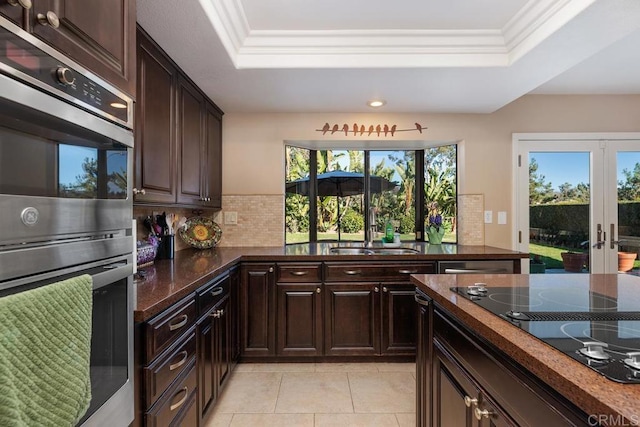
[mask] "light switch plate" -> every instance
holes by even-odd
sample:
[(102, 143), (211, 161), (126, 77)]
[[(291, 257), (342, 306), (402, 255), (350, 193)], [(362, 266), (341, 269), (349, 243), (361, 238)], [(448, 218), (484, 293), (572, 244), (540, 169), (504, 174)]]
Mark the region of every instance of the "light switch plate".
[(484, 211), (484, 223), (489, 224), (493, 223), (492, 222), (492, 211), (490, 210), (486, 210), (488, 211)]
[(224, 212), (224, 224), (229, 225), (237, 225), (237, 212)]
[(498, 214), (498, 224), (503, 224), (501, 225), (507, 224), (507, 212), (503, 211), (499, 211)]

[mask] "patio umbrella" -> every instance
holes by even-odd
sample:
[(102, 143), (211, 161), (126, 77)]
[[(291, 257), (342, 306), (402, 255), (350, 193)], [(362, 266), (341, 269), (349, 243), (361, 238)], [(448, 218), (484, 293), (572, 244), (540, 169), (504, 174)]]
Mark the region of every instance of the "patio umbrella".
[[(337, 170), (317, 175), (317, 196), (335, 196), (339, 198), (347, 196), (362, 194), (364, 193), (364, 173), (352, 172)], [(378, 193), (394, 189), (398, 184), (381, 177), (370, 174), (370, 189), (371, 193)], [(286, 183), (286, 192), (294, 194), (309, 195), (309, 191), (310, 179), (308, 177)], [(337, 225), (338, 227), (338, 240), (340, 240), (340, 204), (338, 199)]]

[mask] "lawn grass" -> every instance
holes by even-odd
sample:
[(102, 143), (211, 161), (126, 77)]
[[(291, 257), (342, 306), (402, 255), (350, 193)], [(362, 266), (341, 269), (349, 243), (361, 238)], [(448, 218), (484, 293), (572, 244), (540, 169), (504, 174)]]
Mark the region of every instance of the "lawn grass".
[[(309, 237), (308, 233), (286, 233), (286, 244), (305, 243), (309, 243)], [(357, 241), (364, 242), (364, 235), (363, 231), (358, 233), (341, 233), (341, 241)], [(318, 233), (318, 241), (337, 241), (338, 237), (337, 232), (329, 232), (325, 233)], [(400, 234), (401, 241), (406, 242), (415, 242), (415, 237), (414, 233)], [(445, 243), (455, 243), (456, 236), (454, 232), (450, 234), (445, 234), (443, 241)], [(375, 240), (379, 242), (383, 236), (380, 233)]]
[(544, 263), (547, 269), (563, 269), (563, 265), (561, 256), (561, 252), (565, 252), (570, 250), (575, 251), (575, 249), (571, 249), (567, 248), (546, 246), (529, 243), (529, 250), (531, 255), (538, 255)]
[[(539, 255), (544, 264), (546, 269), (563, 269), (563, 265), (561, 256), (561, 252), (571, 251), (578, 252), (575, 248), (572, 249), (560, 247), (555, 247), (539, 245), (530, 243), (529, 248), (531, 255)], [(634, 263), (634, 269), (640, 268), (640, 260), (636, 260)]]

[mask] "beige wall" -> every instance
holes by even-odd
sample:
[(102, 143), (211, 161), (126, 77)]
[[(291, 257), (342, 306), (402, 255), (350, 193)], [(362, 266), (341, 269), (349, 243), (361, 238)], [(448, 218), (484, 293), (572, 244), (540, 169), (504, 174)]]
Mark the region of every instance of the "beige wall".
[[(223, 195), (230, 196), (284, 195), (284, 141), (309, 140), (337, 140), (352, 141), (358, 139), (371, 140), (371, 148), (375, 148), (377, 143), (386, 143), (396, 139), (400, 148), (403, 140), (412, 139), (462, 141), (462, 157), (459, 165), (461, 176), (459, 192), (463, 194), (479, 194), (484, 196), (484, 209), (494, 210), (494, 223), (485, 226), (484, 239), (486, 244), (506, 248), (511, 248), (512, 195), (511, 151), (512, 133), (527, 132), (577, 132), (640, 131), (640, 95), (602, 96), (573, 96), (527, 95), (491, 114), (342, 114), (338, 113), (298, 114), (225, 114), (223, 124)], [(323, 136), (314, 130), (326, 123), (397, 124), (399, 128), (411, 128), (416, 121), (429, 128), (421, 135), (416, 132), (398, 133), (392, 138), (345, 137), (343, 133)], [(283, 222), (270, 227), (271, 241), (277, 244), (283, 241)], [(508, 211), (508, 225), (496, 225), (497, 211)], [(251, 228), (251, 224), (245, 224), (247, 231)]]

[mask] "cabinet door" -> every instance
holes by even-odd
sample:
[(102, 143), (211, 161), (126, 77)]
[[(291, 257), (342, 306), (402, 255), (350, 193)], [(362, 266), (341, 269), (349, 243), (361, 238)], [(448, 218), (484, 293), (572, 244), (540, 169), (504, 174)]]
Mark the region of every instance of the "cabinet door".
[(341, 284), (324, 284), (324, 291), (324, 323), (325, 355), (378, 355), (380, 348), (380, 331), (379, 308), (380, 289), (378, 283), (363, 283), (351, 284), (343, 283)]
[(20, 27), (23, 27), (25, 23), (25, 19), (28, 14), (28, 9), (23, 8), (17, 0), (15, 1), (15, 5), (11, 4), (8, 0), (1, 0), (0, 7), (0, 15), (8, 19)]
[(381, 284), (382, 288), (381, 299), (382, 320), (381, 321), (381, 354), (414, 355), (416, 350), (416, 314), (415, 291), (413, 286), (392, 284)]
[(215, 384), (216, 386), (214, 359), (214, 345), (213, 318), (208, 314), (201, 318), (197, 326), (198, 340), (198, 362), (197, 366), (198, 374), (199, 404), (201, 417), (207, 412), (210, 406), (215, 401)]
[(322, 356), (322, 283), (305, 283), (293, 284), (277, 283), (277, 354), (284, 356)]
[(429, 301), (424, 294), (416, 292), (414, 296), (418, 307), (416, 363), (416, 427), (430, 427), (432, 424), (431, 420), (432, 410), (431, 386), (432, 344), (433, 335), (432, 324), (432, 315), (433, 309)]
[(209, 102), (207, 102), (205, 112), (205, 155), (203, 164), (204, 186), (204, 196), (203, 206), (221, 208), (222, 182), (222, 112)]
[(199, 90), (180, 75), (178, 82), (178, 108), (177, 117), (178, 123), (177, 127), (178, 159), (178, 190), (177, 199), (178, 203), (194, 205), (200, 204), (203, 198), (203, 185), (202, 164), (204, 153), (204, 134), (203, 121), (204, 99)]
[(138, 32), (138, 96), (136, 105), (135, 177), (134, 202), (175, 203), (176, 197), (176, 179), (175, 120), (175, 89), (177, 82), (177, 70), (153, 42), (146, 37), (143, 32)]
[(229, 377), (231, 370), (230, 321), (229, 302), (229, 298), (226, 298), (217, 305), (212, 314), (213, 318), (214, 340), (214, 357), (216, 388), (216, 398), (224, 384)]
[(258, 263), (256, 264), (246, 264), (242, 266), (241, 301), (241, 353), (243, 357), (260, 356), (271, 356), (275, 355), (275, 265), (270, 263)]
[(230, 337), (231, 353), (231, 358), (233, 365), (238, 361), (240, 354), (240, 329), (239, 325), (240, 301), (240, 272), (238, 268), (234, 268), (230, 273), (229, 277), (230, 283), (230, 323), (231, 333)]
[[(135, 98), (136, 81), (135, 54), (136, 0), (33, 0), (32, 25), (33, 33), (47, 43), (74, 59), (85, 67)], [(56, 29), (51, 24), (42, 24), (38, 17), (45, 17), (54, 13), (60, 22)]]
[(444, 353), (440, 350), (439, 346), (435, 346), (433, 353), (433, 386), (432, 390), (433, 396), (433, 426), (477, 426), (473, 413), (473, 409), (478, 404), (479, 392), (456, 364)]
[(433, 382), (432, 386), (433, 400), (433, 425), (440, 426), (456, 426), (501, 427), (516, 426), (517, 424), (508, 417), (470, 378), (467, 374), (441, 346), (436, 342), (433, 348)]

